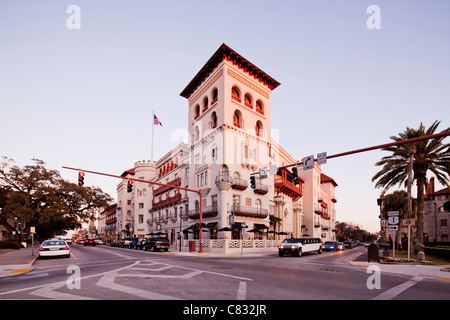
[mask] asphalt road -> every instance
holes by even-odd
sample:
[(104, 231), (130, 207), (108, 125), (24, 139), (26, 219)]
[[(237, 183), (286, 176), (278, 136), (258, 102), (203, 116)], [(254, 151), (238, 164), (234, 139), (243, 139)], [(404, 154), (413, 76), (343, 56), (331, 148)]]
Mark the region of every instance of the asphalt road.
[(233, 301), (238, 300), (344, 300), (368, 300), (380, 297), (391, 299), (417, 299), (446, 300), (450, 299), (450, 281), (441, 281), (427, 278), (415, 279), (411, 275), (387, 274), (380, 275), (380, 288), (368, 288), (368, 279), (372, 274), (365, 269), (352, 266), (349, 261), (364, 252), (365, 248), (358, 248), (341, 252), (328, 252), (307, 254), (301, 257), (278, 257), (277, 252), (267, 255), (235, 257), (213, 257), (173, 255), (102, 246), (88, 247), (72, 244), (71, 249), (72, 254), (70, 258), (54, 258), (36, 261), (32, 272), (17, 277), (0, 279), (0, 299), (21, 299), (44, 300), (48, 299), (77, 300), (97, 299), (104, 300), (219, 300)]

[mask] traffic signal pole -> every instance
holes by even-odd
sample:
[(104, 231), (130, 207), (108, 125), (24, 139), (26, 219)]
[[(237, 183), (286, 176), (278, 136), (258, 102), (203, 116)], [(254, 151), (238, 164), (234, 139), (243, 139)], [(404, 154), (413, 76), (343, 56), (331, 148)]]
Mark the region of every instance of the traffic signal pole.
[[(132, 178), (125, 178), (121, 176), (114, 175), (106, 173), (99, 172), (70, 167), (62, 166), (62, 168), (76, 171), (85, 173), (89, 173), (106, 176), (110, 177), (117, 178), (124, 180), (129, 180), (151, 184), (173, 188), (180, 190), (184, 190), (195, 193), (199, 194), (200, 200), (200, 204), (199, 209), (200, 211), (199, 216), (200, 220), (199, 241), (200, 239), (199, 249), (199, 253), (203, 253), (202, 244), (202, 224), (203, 226), (202, 219), (202, 189), (197, 190), (181, 187), (155, 182), (140, 179)], [(181, 236), (180, 241), (181, 243)]]
[[(443, 132), (431, 135), (424, 136), (403, 140), (398, 141), (390, 143), (378, 145), (370, 147), (359, 149), (331, 155), (327, 155), (326, 160), (339, 157), (346, 156), (358, 153), (370, 151), (378, 149), (388, 148), (388, 147), (411, 143), (431, 139), (443, 137), (450, 135), (450, 131), (443, 131)], [(293, 164), (285, 165), (287, 166), (278, 167), (278, 169), (287, 168), (297, 166), (303, 164), (303, 161), (300, 161)], [(259, 172), (255, 172), (250, 175), (260, 174)], [(314, 161), (318, 161), (315, 158)]]

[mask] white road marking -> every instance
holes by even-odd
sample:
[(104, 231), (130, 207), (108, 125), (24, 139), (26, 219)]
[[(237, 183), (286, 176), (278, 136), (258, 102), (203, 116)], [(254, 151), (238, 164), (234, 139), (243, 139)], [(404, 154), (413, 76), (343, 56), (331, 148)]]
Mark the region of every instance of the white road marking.
[(237, 300), (246, 300), (246, 283), (245, 281), (241, 281), (239, 284), (239, 287), (237, 295)]
[(400, 294), (404, 291), (413, 286), (422, 280), (425, 277), (417, 276), (412, 279), (399, 285), (388, 290), (373, 298), (373, 300), (390, 300), (394, 298)]

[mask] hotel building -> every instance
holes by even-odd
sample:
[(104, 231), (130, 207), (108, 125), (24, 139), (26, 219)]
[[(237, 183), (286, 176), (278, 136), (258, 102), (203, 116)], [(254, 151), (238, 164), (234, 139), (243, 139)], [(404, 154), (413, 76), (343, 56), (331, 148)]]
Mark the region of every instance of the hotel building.
[[(281, 168), (297, 161), (271, 137), (271, 93), (281, 84), (223, 43), (179, 95), (187, 99), (187, 124), (190, 142), (179, 144), (156, 162), (138, 161), (133, 167), (122, 174), (123, 178), (132, 177), (202, 191), (202, 200), (197, 193), (162, 186), (152, 185), (136, 182), (131, 193), (126, 190), (127, 180), (122, 181), (118, 186), (117, 230), (127, 230), (124, 225), (128, 225), (134, 235), (142, 238), (159, 231), (167, 236), (172, 244), (176, 244), (179, 232), (183, 231), (182, 249), (187, 250), (189, 240), (198, 239), (200, 226), (203, 230), (202, 243), (204, 251), (222, 251), (231, 252), (243, 246), (245, 250), (275, 250), (276, 243), (281, 239), (306, 235), (327, 240), (335, 240), (336, 203), (335, 190), (337, 184), (333, 179), (322, 173), (321, 167), (316, 164), (313, 169), (308, 170), (298, 167), (298, 183), (294, 183), (291, 168)], [(259, 168), (277, 166), (277, 170), (268, 173), (266, 178), (259, 176)], [(200, 200), (202, 205), (203, 225), (199, 226)], [(252, 174), (256, 178), (254, 189), (249, 185)], [(226, 232), (223, 228), (232, 229)]]

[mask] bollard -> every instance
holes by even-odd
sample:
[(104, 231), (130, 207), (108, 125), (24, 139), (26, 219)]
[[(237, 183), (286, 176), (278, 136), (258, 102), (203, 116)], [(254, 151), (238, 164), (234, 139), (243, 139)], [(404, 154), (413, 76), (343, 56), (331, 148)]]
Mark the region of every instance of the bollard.
[(424, 262), (425, 260), (425, 255), (424, 251), (418, 251), (417, 256), (417, 260), (420, 262)]

